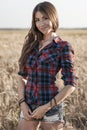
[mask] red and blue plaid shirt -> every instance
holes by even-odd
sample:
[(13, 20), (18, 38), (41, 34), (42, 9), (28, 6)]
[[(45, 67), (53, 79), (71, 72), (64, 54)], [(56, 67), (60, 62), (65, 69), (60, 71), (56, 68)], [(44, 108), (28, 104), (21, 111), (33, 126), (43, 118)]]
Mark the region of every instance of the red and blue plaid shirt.
[(64, 85), (67, 85), (76, 86), (76, 79), (74, 67), (74, 59), (73, 61), (74, 56), (74, 52), (71, 46), (67, 41), (63, 41), (58, 37), (56, 37), (52, 42), (47, 45), (41, 50), (39, 52), (39, 45), (37, 44), (30, 55), (29, 56), (26, 63), (25, 67), (25, 71), (19, 71), (18, 74), (22, 76), (26, 79), (27, 79), (27, 83), (25, 87), (25, 98), (27, 103), (30, 104), (42, 105), (50, 101), (55, 95), (59, 93), (58, 86), (55, 85), (56, 75), (61, 69), (62, 76), (63, 82), (64, 80)]

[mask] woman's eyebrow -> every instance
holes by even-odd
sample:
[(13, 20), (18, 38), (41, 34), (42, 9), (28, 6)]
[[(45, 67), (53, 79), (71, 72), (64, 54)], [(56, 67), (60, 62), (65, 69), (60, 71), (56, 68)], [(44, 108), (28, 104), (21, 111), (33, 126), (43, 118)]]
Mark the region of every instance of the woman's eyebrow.
[(35, 19), (40, 19), (36, 17), (35, 17)]

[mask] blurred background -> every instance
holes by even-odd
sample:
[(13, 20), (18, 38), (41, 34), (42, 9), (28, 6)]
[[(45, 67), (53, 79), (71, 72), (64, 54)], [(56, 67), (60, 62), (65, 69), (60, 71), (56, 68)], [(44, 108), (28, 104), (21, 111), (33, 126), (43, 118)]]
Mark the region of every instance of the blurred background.
[[(29, 28), (31, 24), (31, 20), (32, 14), (33, 9), (37, 3), (44, 1), (45, 0), (31, 0), (33, 1), (25, 0), (0, 0), (0, 28)], [(47, 0), (50, 2), (54, 4), (55, 5), (58, 12), (59, 18), (60, 28), (86, 28), (87, 26), (87, 0), (72, 0), (74, 1), (69, 0), (65, 1), (66, 0)]]
[[(18, 76), (17, 74), (18, 70), (18, 60), (20, 56), (22, 47), (24, 43), (25, 36), (26, 36), (31, 26), (32, 13), (33, 9), (38, 3), (44, 1), (42, 0), (31, 0), (33, 1), (25, 0), (0, 0), (0, 130), (16, 130), (20, 110), (18, 104), (18, 94), (17, 90)], [(75, 91), (75, 92), (70, 95), (65, 101), (65, 108), (67, 124), (65, 130), (87, 130), (87, 0), (72, 0), (74, 1), (68, 0), (47, 0), (55, 5), (58, 12), (59, 22), (59, 30), (58, 28), (57, 33), (63, 40), (67, 40), (73, 46), (75, 53), (75, 64), (76, 74), (79, 79), (78, 80), (78, 86)], [(58, 78), (57, 84), (63, 88), (63, 84), (60, 78), (61, 77), (61, 73), (57, 74)]]

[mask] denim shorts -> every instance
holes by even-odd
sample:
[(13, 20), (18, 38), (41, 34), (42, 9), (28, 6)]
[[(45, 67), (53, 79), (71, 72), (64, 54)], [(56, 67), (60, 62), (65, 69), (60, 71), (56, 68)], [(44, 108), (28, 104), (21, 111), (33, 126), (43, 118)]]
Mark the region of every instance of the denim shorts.
[[(43, 115), (45, 116), (40, 119), (34, 119), (34, 120), (46, 122), (63, 122), (64, 124), (65, 120), (65, 116), (64, 107), (64, 103), (62, 103), (59, 105), (54, 107), (47, 112), (45, 113), (47, 114)], [(36, 109), (38, 106), (37, 106), (33, 104), (34, 105), (29, 105), (29, 106), (32, 111)], [(20, 119), (24, 119), (23, 113), (21, 110), (20, 115)]]

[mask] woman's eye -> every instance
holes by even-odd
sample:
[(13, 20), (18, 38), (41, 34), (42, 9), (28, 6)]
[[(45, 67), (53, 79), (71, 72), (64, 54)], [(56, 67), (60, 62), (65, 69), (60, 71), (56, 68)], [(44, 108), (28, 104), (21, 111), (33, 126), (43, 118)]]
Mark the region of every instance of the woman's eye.
[(44, 17), (40, 20), (41, 19), (35, 19), (35, 22), (40, 22), (41, 21), (48, 20), (48, 18)]
[(45, 18), (43, 19), (47, 19), (49, 18)]
[(47, 20), (49, 18), (43, 17), (43, 20)]
[(35, 22), (38, 22), (39, 20), (40, 19), (35, 19)]

